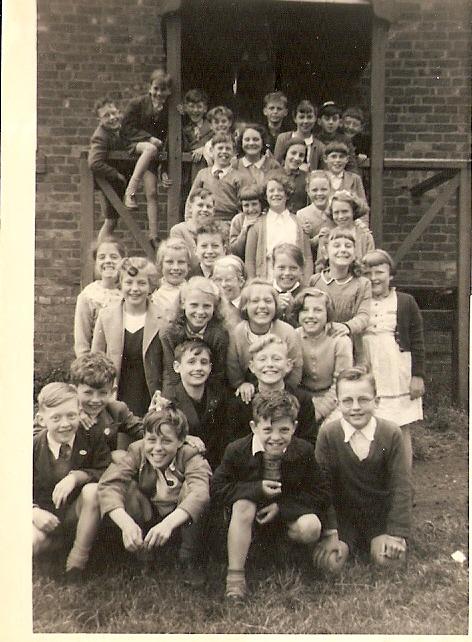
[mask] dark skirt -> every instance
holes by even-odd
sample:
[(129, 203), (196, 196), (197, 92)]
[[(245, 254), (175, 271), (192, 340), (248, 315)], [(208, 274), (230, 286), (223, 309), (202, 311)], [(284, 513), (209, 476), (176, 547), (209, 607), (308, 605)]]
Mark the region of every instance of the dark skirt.
[(142, 348), (144, 328), (132, 333), (125, 329), (124, 345), (117, 399), (126, 403), (130, 410), (136, 415), (141, 417), (145, 415), (148, 409), (150, 402), (150, 396), (146, 381), (144, 368)]

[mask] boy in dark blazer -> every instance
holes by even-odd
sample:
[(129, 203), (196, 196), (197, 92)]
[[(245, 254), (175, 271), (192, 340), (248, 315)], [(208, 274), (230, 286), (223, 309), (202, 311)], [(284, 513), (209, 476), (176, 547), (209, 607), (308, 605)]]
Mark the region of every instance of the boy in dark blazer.
[(55, 382), (45, 385), (38, 396), (38, 419), (44, 429), (33, 438), (33, 556), (48, 549), (56, 538), (64, 536), (64, 531), (76, 527), (75, 540), (66, 560), (66, 574), (68, 578), (75, 579), (81, 577), (86, 566), (91, 548), (96, 535), (100, 519), (97, 495), (97, 482), (111, 460), (109, 449), (102, 435), (97, 433), (87, 434), (80, 425), (79, 406), (76, 388), (69, 384)]
[(329, 489), (321, 471), (316, 462), (312, 445), (294, 436), (299, 405), (295, 397), (284, 390), (267, 397), (257, 394), (253, 400), (253, 420), (250, 424), (253, 434), (233, 442), (226, 448), (222, 462), (215, 472), (211, 484), (212, 496), (215, 502), (230, 509), (231, 515), (227, 538), (228, 554), (228, 570), (226, 584), (226, 597), (232, 599), (243, 599), (246, 594), (245, 563), (253, 535), (253, 524), (262, 526), (279, 521), (286, 527), (289, 540), (311, 546), (319, 539), (330, 500)]
[(220, 384), (215, 384), (208, 380), (212, 367), (212, 356), (210, 347), (203, 341), (197, 340), (188, 340), (176, 346), (175, 353), (174, 369), (180, 378), (180, 382), (169, 391), (168, 399), (175, 403), (178, 408), (184, 412), (189, 424), (189, 435), (197, 436), (205, 443), (208, 460), (213, 470), (218, 465), (221, 459), (224, 444), (223, 437), (227, 392), (224, 386)]

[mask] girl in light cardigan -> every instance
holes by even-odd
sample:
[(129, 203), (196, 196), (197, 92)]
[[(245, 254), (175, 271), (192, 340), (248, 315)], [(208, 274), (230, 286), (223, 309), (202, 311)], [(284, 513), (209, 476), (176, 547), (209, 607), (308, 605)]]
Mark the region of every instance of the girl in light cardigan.
[(281, 242), (289, 242), (301, 248), (305, 259), (304, 282), (306, 283), (313, 273), (313, 263), (309, 237), (304, 232), (296, 216), (287, 209), (287, 202), (294, 189), (293, 183), (289, 177), (280, 172), (272, 172), (267, 175), (264, 191), (269, 207), (267, 214), (261, 217), (249, 230), (247, 237), (245, 262), (249, 278), (258, 277), (269, 280), (273, 279), (272, 252), (274, 246)]

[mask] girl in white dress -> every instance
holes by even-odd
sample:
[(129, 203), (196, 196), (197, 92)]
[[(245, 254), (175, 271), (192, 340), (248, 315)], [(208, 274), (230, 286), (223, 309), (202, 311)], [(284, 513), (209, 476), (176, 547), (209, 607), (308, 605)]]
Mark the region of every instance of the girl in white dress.
[(423, 419), (422, 398), (424, 391), (424, 344), (422, 315), (415, 300), (410, 294), (398, 292), (390, 285), (395, 272), (394, 262), (386, 251), (378, 249), (365, 254), (363, 261), (363, 266), (372, 286), (372, 299), (370, 321), (363, 337), (365, 356), (375, 377), (379, 402), (377, 415), (396, 423), (401, 426), (410, 467), (412, 463), (412, 446), (409, 426), (414, 422)]
[(191, 254), (190, 250), (185, 242), (178, 238), (169, 238), (161, 243), (157, 252), (156, 265), (160, 282), (159, 288), (154, 291), (151, 296), (151, 302), (158, 307), (159, 311), (165, 318), (169, 320), (176, 314), (179, 295), (181, 287), (185, 283), (189, 273), (191, 261)]

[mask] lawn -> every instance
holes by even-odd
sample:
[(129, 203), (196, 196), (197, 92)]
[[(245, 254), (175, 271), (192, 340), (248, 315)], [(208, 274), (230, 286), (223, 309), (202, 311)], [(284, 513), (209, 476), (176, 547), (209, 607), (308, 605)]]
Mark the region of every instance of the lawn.
[(117, 536), (95, 547), (93, 572), (83, 585), (65, 587), (58, 574), (63, 564), (59, 555), (36, 563), (33, 573), (33, 612), (35, 633), (209, 633), (374, 634), (466, 634), (468, 625), (468, 565), (455, 562), (450, 556), (457, 549), (468, 555), (467, 505), (468, 495), (468, 439), (467, 416), (441, 402), (428, 400), (425, 427), (416, 431), (414, 475), (415, 496), (414, 525), (407, 568), (402, 571), (384, 571), (375, 569), (363, 560), (353, 560), (340, 576), (334, 579), (319, 576), (310, 566), (308, 557), (282, 543), (277, 544), (269, 550), (261, 547), (252, 549), (248, 577), (251, 590), (250, 598), (243, 604), (226, 604), (223, 598), (225, 570), (224, 560), (213, 560), (208, 585), (200, 594), (179, 584), (178, 568), (173, 559), (164, 559), (152, 573), (138, 568), (122, 549)]

